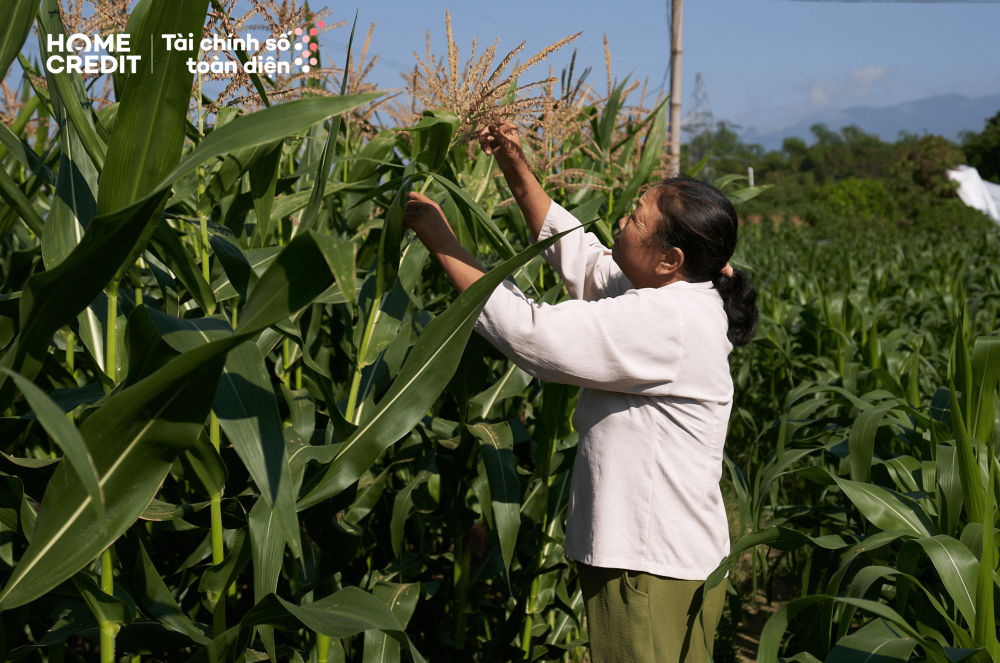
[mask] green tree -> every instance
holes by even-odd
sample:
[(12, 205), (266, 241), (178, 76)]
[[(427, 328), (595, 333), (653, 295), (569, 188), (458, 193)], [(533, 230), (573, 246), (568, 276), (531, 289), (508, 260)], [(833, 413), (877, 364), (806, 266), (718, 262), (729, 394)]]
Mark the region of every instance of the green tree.
[(986, 121), (986, 125), (981, 133), (963, 132), (962, 139), (962, 148), (968, 160), (968, 165), (975, 167), (983, 179), (1000, 184), (1000, 111)]

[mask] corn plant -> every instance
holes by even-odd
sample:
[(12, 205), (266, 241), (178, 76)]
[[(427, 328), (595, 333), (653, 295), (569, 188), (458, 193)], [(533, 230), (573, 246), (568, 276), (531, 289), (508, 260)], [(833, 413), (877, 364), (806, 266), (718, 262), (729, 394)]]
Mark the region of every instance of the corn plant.
[[(506, 277), (536, 300), (553, 303), (568, 297), (561, 280), (539, 255), (555, 238), (535, 245), (490, 156), (466, 148), (481, 122), (512, 118), (522, 124), (526, 155), (549, 194), (605, 239), (628, 205), (665, 173), (666, 104), (626, 105), (637, 84), (611, 80), (603, 97), (587, 82), (590, 69), (522, 86), (525, 66), (505, 75), (510, 56), (490, 75), (493, 50), (460, 70), (449, 25), (447, 68), (429, 56), (396, 107), (368, 83), (350, 48), (341, 74), (288, 78), (248, 75), (214, 100), (177, 53), (150, 36), (233, 24), (231, 0), (141, 1), (120, 19), (145, 63), (155, 56), (156, 69), (106, 79), (111, 103), (90, 100), (97, 79), (47, 71), (20, 54), (34, 24), (44, 57), (49, 36), (79, 31), (55, 0), (10, 3), (0, 40), (2, 71), (17, 58), (27, 77), (0, 125), (0, 482), (0, 649), (11, 660), (119, 659), (376, 661), (412, 660), (583, 660), (587, 638), (579, 579), (561, 547), (577, 435), (570, 424), (577, 390), (532, 379), (471, 331), (485, 298)], [(758, 338), (731, 359), (736, 393), (727, 455), (740, 523), (733, 556), (766, 542), (795, 575), (803, 595), (777, 612), (761, 640), (764, 658), (861, 660), (875, 651), (944, 661), (995, 655), (993, 585), (996, 500), (996, 330), (999, 283), (996, 236), (838, 236), (746, 226), (738, 262), (755, 273), (763, 316)], [(492, 269), (475, 286), (458, 296), (422, 245), (400, 231), (406, 192), (417, 187), (440, 202), (461, 243)], [(761, 550), (755, 558), (766, 585), (777, 570)], [(761, 193), (759, 187), (730, 191), (737, 201)], [(392, 110), (396, 125), (379, 126), (379, 111)], [(740, 178), (727, 175), (714, 182), (729, 192)], [(253, 99), (241, 109), (222, 99)]]
[[(515, 82), (526, 66), (503, 78), (510, 57), (464, 89), (480, 96), (473, 106), (454, 106), (456, 87), (405, 123), (383, 129), (371, 123), (382, 94), (361, 83), (350, 49), (336, 95), (329, 77), (240, 76), (245, 95), (229, 88), (217, 100), (159, 36), (233, 25), (230, 0), (141, 1), (98, 6), (98, 17), (122, 24), (145, 67), (104, 78), (110, 100), (90, 99), (97, 78), (50, 70), (20, 54), (35, 25), (43, 63), (51, 54), (49, 37), (79, 32), (79, 12), (45, 2), (4, 2), (9, 20), (0, 33), (0, 70), (18, 59), (26, 80), (7, 109), (13, 120), (0, 126), (0, 277), (0, 466), (0, 650), (9, 659), (256, 660), (398, 660), (405, 649), (413, 660), (580, 659), (586, 639), (580, 587), (560, 545), (576, 436), (570, 425), (575, 389), (536, 382), (470, 332), (483, 303), (504, 277), (546, 302), (566, 297), (565, 288), (539, 255), (555, 238), (531, 246), (525, 225), (487, 157), (462, 143), (485, 121), (520, 118), (553, 194), (608, 236), (611, 218), (656, 177), (663, 159), (665, 105), (622, 113), (625, 90), (600, 100), (564, 71), (565, 94), (527, 98)], [(458, 297), (401, 225), (406, 192), (416, 186), (441, 201), (460, 238), (492, 271)], [(580, 129), (573, 139), (557, 147), (545, 131), (559, 121)], [(221, 105), (221, 98), (252, 99), (258, 110)], [(250, 54), (235, 46), (231, 57), (245, 63)]]
[[(753, 347), (734, 368), (739, 404), (732, 426), (749, 444), (730, 449), (727, 461), (738, 496), (740, 531), (754, 530), (734, 545), (732, 558), (765, 543), (789, 566), (801, 597), (780, 606), (761, 634), (759, 660), (786, 660), (908, 660), (996, 660), (997, 520), (997, 388), (1000, 375), (1000, 343), (995, 333), (999, 300), (996, 267), (980, 257), (996, 250), (996, 235), (953, 238), (909, 237), (882, 244), (870, 236), (816, 244), (816, 233), (784, 233), (784, 247), (751, 239), (742, 256), (771, 282), (763, 288), (762, 324)], [(768, 583), (774, 574), (762, 549), (754, 557)], [(769, 409), (775, 416), (766, 426), (756, 417)], [(771, 240), (775, 234), (759, 228), (757, 238)], [(832, 265), (810, 272), (807, 265)]]

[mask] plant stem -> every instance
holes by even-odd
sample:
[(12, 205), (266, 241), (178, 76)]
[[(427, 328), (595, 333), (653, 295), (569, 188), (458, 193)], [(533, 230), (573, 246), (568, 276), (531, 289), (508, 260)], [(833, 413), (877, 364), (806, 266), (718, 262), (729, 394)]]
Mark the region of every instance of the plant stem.
[(117, 321), (119, 281), (117, 277), (112, 279), (108, 286), (108, 306), (106, 330), (105, 371), (113, 385), (117, 384)]
[(329, 659), (330, 637), (317, 633), (316, 652), (317, 650), (317, 663), (328, 663)]
[[(100, 647), (101, 663), (115, 663), (115, 637), (119, 628), (114, 622), (100, 621)], [(101, 587), (103, 592), (109, 596), (113, 596), (113, 575), (111, 549), (110, 547), (102, 553), (102, 566)]]
[[(197, 210), (200, 223), (202, 274), (206, 282), (211, 283), (209, 256), (209, 244), (207, 226), (207, 217), (201, 207), (202, 199), (205, 193), (205, 170), (203, 165), (198, 167), (198, 193)], [(199, 72), (198, 77), (198, 132), (204, 138), (204, 117), (202, 105), (202, 78)], [(214, 305), (206, 313), (210, 316), (214, 311)]]
[(454, 569), (454, 579), (456, 599), (453, 603), (456, 607), (455, 622), (455, 634), (452, 640), (460, 647), (464, 647), (467, 618), (466, 605), (468, 598), (468, 588), (471, 571), (471, 552), (469, 548), (463, 541), (459, 540)]
[(376, 314), (378, 303), (373, 300), (372, 308), (369, 312), (361, 345), (357, 357), (355, 370), (349, 395), (345, 417), (348, 421), (354, 423), (354, 416), (363, 365), (362, 364), (366, 355), (371, 336), (373, 332), (375, 314)]
[(286, 337), (282, 343), (282, 362), (283, 372), (282, 377), (286, 385), (290, 388), (292, 387), (292, 375), (289, 364), (290, 364), (290, 342)]
[[(221, 564), (224, 560), (224, 549), (221, 504), (222, 490), (211, 496), (211, 533), (213, 565)], [(213, 637), (219, 637), (226, 629), (225, 596), (212, 594), (209, 598), (213, 605)], [(213, 410), (210, 415), (210, 440), (217, 453), (220, 449), (220, 429), (217, 415)]]
[(67, 369), (71, 374), (75, 374), (74, 361), (75, 363), (75, 335), (71, 332), (69, 332), (66, 337), (66, 361)]

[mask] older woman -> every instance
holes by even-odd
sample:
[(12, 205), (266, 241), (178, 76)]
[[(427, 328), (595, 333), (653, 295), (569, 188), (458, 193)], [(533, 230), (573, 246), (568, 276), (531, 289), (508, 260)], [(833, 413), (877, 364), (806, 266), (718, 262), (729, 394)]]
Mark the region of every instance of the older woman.
[[(507, 281), (495, 290), (485, 305), (475, 328), (517, 365), (538, 379), (581, 386), (573, 423), (580, 436), (573, 472), (564, 553), (577, 562), (588, 618), (591, 658), (595, 663), (708, 661), (705, 639), (712, 642), (724, 601), (724, 584), (712, 589), (702, 606), (702, 583), (729, 553), (728, 525), (720, 488), (723, 448), (734, 392), (727, 359), (733, 346), (749, 343), (757, 317), (756, 296), (746, 276), (728, 265), (737, 240), (737, 215), (725, 195), (702, 181), (673, 177), (652, 188), (638, 200), (633, 212), (619, 221), (620, 229), (609, 252), (592, 233), (569, 233), (542, 254), (561, 275), (572, 299), (555, 305), (536, 304)], [(547, 196), (525, 162), (516, 128), (509, 124), (488, 127), (479, 141), (496, 159), (536, 241), (579, 225), (578, 220)], [(437, 205), (426, 196), (411, 192), (404, 221), (435, 256), (459, 292), (467, 289), (485, 270), (458, 242)]]

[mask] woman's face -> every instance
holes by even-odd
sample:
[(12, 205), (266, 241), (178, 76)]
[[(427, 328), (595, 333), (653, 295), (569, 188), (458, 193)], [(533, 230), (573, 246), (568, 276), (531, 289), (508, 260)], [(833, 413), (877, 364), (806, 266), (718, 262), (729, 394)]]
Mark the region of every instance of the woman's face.
[(612, 250), (612, 256), (623, 272), (636, 288), (657, 287), (679, 279), (669, 278), (664, 282), (664, 261), (671, 256), (665, 256), (655, 237), (655, 225), (659, 217), (655, 196), (655, 188), (644, 194), (637, 203), (633, 212), (619, 220), (619, 231), (616, 235)]

